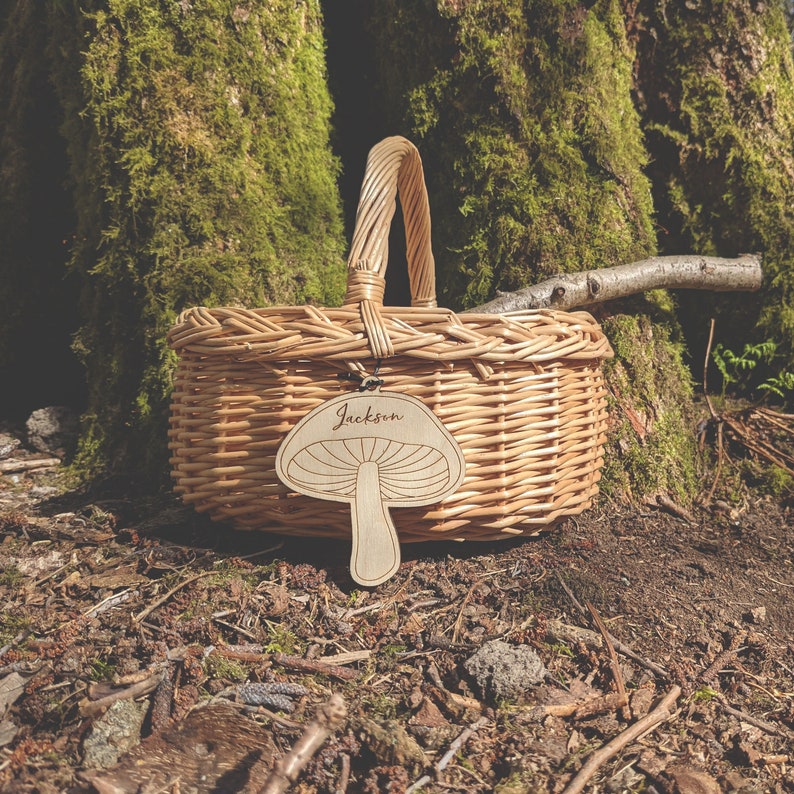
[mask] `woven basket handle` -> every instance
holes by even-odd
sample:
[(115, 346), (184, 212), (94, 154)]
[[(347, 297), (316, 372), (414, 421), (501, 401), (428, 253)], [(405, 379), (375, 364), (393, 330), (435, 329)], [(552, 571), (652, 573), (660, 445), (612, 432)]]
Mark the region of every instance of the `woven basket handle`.
[(388, 241), (390, 225), (396, 208), (396, 197), (398, 190), (404, 218), (407, 248), (407, 258), (412, 306), (436, 307), (435, 278), (435, 265), (430, 242), (430, 220), (429, 205), (420, 156), (415, 146), (404, 137), (394, 136), (385, 139), (372, 148), (368, 156), (348, 262), (348, 278), (345, 305), (367, 303), (382, 307), (388, 256)]

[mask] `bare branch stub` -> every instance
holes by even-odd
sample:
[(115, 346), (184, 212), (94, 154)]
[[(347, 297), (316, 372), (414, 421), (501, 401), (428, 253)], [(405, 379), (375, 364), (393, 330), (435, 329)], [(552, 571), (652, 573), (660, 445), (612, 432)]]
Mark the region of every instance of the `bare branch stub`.
[(754, 254), (731, 259), (693, 255), (654, 257), (615, 267), (558, 275), (532, 286), (510, 293), (499, 293), (496, 299), (467, 311), (466, 313), (496, 313), (545, 308), (568, 310), (660, 288), (675, 289), (696, 289), (716, 291), (755, 291), (760, 289), (762, 281), (761, 257)]

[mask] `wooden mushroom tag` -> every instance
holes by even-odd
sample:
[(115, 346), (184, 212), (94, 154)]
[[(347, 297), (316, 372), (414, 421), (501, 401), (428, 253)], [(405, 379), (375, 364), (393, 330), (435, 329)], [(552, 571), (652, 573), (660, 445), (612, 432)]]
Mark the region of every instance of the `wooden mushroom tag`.
[(400, 563), (399, 540), (389, 512), (390, 507), (412, 507), (436, 503), (457, 490), (465, 475), (465, 461), (461, 449), (437, 417), (419, 399), (404, 394), (375, 390), (344, 394), (323, 403), (300, 420), (281, 444), (276, 457), (276, 470), (280, 479), (291, 489), (304, 495), (350, 504), (352, 529), (351, 576), (359, 584), (373, 586), (384, 582), (396, 572)]

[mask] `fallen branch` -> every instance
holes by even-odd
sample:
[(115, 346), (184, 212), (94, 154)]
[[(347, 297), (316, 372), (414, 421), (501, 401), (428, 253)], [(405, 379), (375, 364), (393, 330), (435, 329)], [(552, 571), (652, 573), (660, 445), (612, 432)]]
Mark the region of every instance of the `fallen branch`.
[(62, 461), (58, 458), (35, 458), (33, 459), (11, 459), (0, 462), (0, 474), (13, 473), (38, 469), (43, 468), (51, 468), (59, 466)]
[(760, 729), (768, 734), (782, 736), (790, 741), (794, 740), (794, 733), (783, 726), (776, 725), (731, 706), (727, 702), (724, 696), (718, 693), (718, 699), (722, 710), (743, 721)]
[[(658, 676), (664, 679), (669, 679), (669, 674), (664, 668), (648, 659), (643, 658), (628, 646), (616, 639), (613, 635), (609, 634), (609, 639), (617, 652), (635, 661)], [(587, 617), (588, 613), (575, 596), (557, 570), (557, 579), (573, 604), (583, 616)]]
[(628, 707), (628, 698), (622, 673), (613, 643), (606, 626), (594, 606), (588, 601), (587, 606), (593, 622), (601, 634), (607, 647), (612, 672), (619, 700), (618, 706), (621, 710), (624, 719), (630, 719), (630, 714)]
[(555, 276), (542, 282), (514, 292), (501, 294), (494, 300), (470, 310), (471, 313), (499, 313), (529, 309), (550, 308), (566, 310), (619, 298), (658, 288), (677, 289), (698, 289), (716, 291), (757, 291), (762, 283), (761, 261), (759, 255), (744, 255), (736, 259), (728, 259), (695, 255), (653, 257), (624, 265)]
[(347, 707), (341, 695), (333, 694), (327, 702), (318, 707), (314, 720), (310, 723), (288, 754), (279, 760), (258, 794), (281, 794), (294, 784), (304, 767), (331, 734), (342, 726), (347, 716)]
[(82, 699), (79, 704), (79, 712), (82, 717), (95, 717), (103, 713), (117, 701), (133, 699), (148, 694), (156, 689), (160, 683), (164, 674), (163, 670), (158, 670), (143, 680), (128, 687), (114, 692), (95, 700), (88, 698)]
[(562, 794), (579, 794), (598, 770), (626, 746), (657, 725), (670, 719), (672, 714), (671, 709), (682, 692), (678, 685), (674, 685), (656, 707), (644, 717), (629, 727), (593, 754), (584, 766), (563, 791)]

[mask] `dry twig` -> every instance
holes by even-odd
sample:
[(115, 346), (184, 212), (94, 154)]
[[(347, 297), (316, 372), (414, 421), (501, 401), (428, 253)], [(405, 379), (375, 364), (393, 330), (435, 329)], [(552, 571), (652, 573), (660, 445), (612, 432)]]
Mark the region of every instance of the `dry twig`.
[(549, 716), (567, 717), (574, 715), (577, 720), (585, 718), (596, 714), (612, 712), (621, 707), (625, 704), (625, 696), (615, 692), (602, 696), (593, 696), (575, 700), (569, 703), (549, 704), (542, 707), (542, 715)]
[(341, 767), (340, 780), (336, 790), (335, 794), (346, 794), (347, 788), (349, 782), (351, 766), (351, 762), (350, 755), (344, 752), (341, 756)]
[[(220, 646), (212, 649), (210, 655), (218, 655), (227, 658), (246, 662), (259, 663), (271, 661), (285, 668), (293, 671), (313, 674), (317, 673), (342, 680), (351, 680), (357, 678), (359, 673), (355, 670), (337, 664), (327, 663), (322, 659), (308, 659), (279, 652), (275, 653), (265, 653), (261, 646), (251, 645), (250, 649), (244, 650), (229, 646)], [(357, 661), (359, 657), (352, 657), (344, 661)]]
[(728, 648), (719, 653), (706, 670), (700, 675), (698, 680), (703, 684), (711, 684), (722, 669), (729, 662), (736, 657), (740, 646), (747, 636), (747, 632), (743, 631), (738, 631), (731, 639)]
[(314, 660), (286, 654), (278, 652), (271, 655), (272, 660), (283, 667), (297, 672), (314, 673), (319, 673), (342, 680), (351, 680), (357, 678), (359, 673), (355, 670), (338, 665), (325, 663), (320, 659)]
[(258, 794), (281, 794), (294, 784), (304, 767), (331, 734), (342, 726), (347, 716), (347, 707), (341, 695), (335, 693), (327, 701), (318, 707), (314, 720), (310, 723), (288, 754), (278, 761), (262, 788), (260, 788)]
[(760, 256), (744, 255), (736, 259), (727, 259), (694, 255), (656, 257), (613, 267), (558, 275), (539, 283), (512, 293), (501, 293), (495, 300), (470, 310), (470, 312), (497, 313), (528, 309), (549, 308), (567, 310), (627, 296), (657, 288), (678, 289), (705, 289), (713, 291), (757, 290), (761, 287), (762, 275)]
[[(653, 662), (640, 656), (628, 646), (616, 639), (613, 635), (609, 634), (608, 636), (616, 651), (635, 661), (661, 678), (665, 679), (669, 679), (669, 674), (664, 668)], [(557, 576), (558, 580), (571, 601), (583, 616), (587, 616), (587, 612), (564, 581), (558, 571)]]
[(725, 700), (724, 695), (718, 694), (720, 705), (723, 711), (749, 724), (754, 726), (771, 735), (776, 735), (784, 737), (790, 741), (794, 741), (794, 733), (783, 726), (777, 726), (765, 720), (761, 719), (729, 705)]
[(139, 624), (155, 610), (165, 603), (177, 592), (186, 586), (199, 579), (217, 573), (214, 571), (204, 571), (184, 580), (171, 589), (163, 596), (145, 609), (137, 615), (132, 616), (132, 623)]
[[(447, 767), (458, 751), (462, 748), (472, 735), (489, 722), (488, 718), (481, 717), (464, 730), (450, 745), (447, 751), (439, 760), (435, 765), (434, 770), (437, 774), (441, 772)], [(425, 775), (407, 788), (404, 794), (411, 794), (424, 786), (432, 780), (431, 775)]]
[(145, 679), (124, 689), (119, 690), (96, 700), (85, 698), (79, 704), (80, 715), (84, 717), (94, 717), (104, 712), (114, 703), (120, 700), (126, 700), (136, 698), (150, 693), (158, 687), (164, 675), (163, 671), (159, 670)]
[[(791, 475), (794, 475), (794, 457), (764, 440), (759, 433), (757, 428), (753, 428), (751, 422), (755, 420), (794, 437), (794, 428), (791, 424), (794, 415), (780, 413), (764, 408), (755, 408), (742, 415), (724, 412), (717, 414), (708, 393), (707, 380), (707, 368), (713, 340), (715, 322), (712, 318), (703, 366), (703, 391), (710, 415), (717, 428), (717, 459), (716, 468), (712, 484), (703, 502), (710, 504), (720, 480), (725, 456), (724, 431), (726, 426), (736, 441), (749, 451)], [(742, 416), (748, 420), (743, 421)]]
[(687, 510), (675, 502), (669, 497), (659, 493), (656, 497), (656, 506), (661, 508), (678, 517), (692, 525), (698, 524), (696, 518)]
[(724, 423), (735, 435), (738, 441), (749, 450), (790, 474), (794, 477), (794, 467), (790, 465), (792, 460), (789, 456), (772, 446), (760, 440), (753, 431), (737, 418), (722, 414), (721, 419)]
[(0, 474), (28, 471), (43, 468), (52, 468), (60, 465), (61, 461), (59, 458), (37, 458), (33, 459), (11, 459), (0, 462)]
[(672, 714), (671, 709), (681, 692), (679, 685), (674, 685), (656, 707), (645, 716), (619, 734), (615, 738), (595, 752), (563, 791), (562, 794), (579, 794), (598, 770), (626, 746), (660, 723), (669, 720)]
[(723, 424), (720, 418), (716, 413), (708, 393), (707, 378), (708, 363), (714, 336), (715, 322), (713, 317), (710, 322), (710, 329), (704, 358), (703, 371), (703, 392), (712, 420), (717, 423), (717, 464), (714, 478), (712, 484), (704, 501), (706, 505), (710, 504), (712, 500), (720, 479), (723, 463), (724, 456), (723, 435)]
[(628, 698), (622, 673), (616, 653), (607, 628), (594, 606), (588, 600), (587, 607), (594, 623), (602, 635), (608, 651), (612, 673), (619, 698), (619, 702), (615, 705), (621, 709), (624, 719), (630, 719), (630, 714), (628, 708)]

